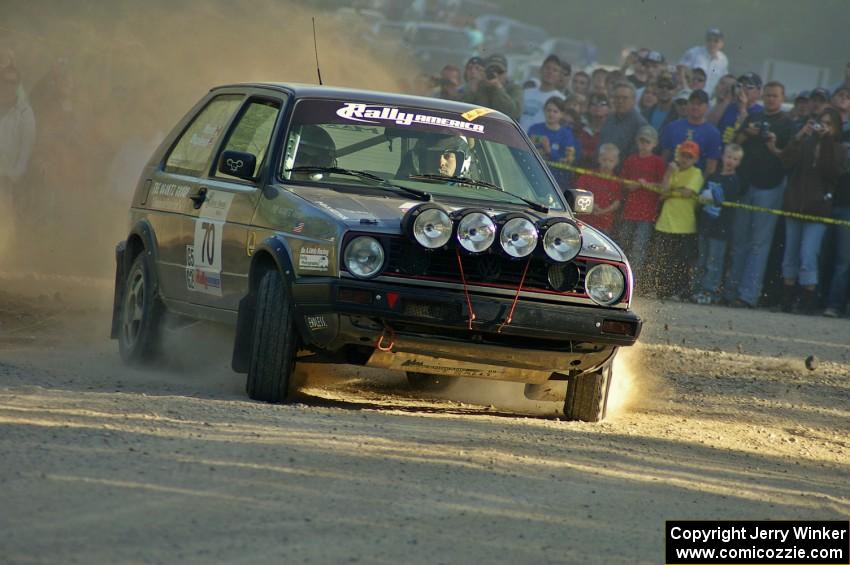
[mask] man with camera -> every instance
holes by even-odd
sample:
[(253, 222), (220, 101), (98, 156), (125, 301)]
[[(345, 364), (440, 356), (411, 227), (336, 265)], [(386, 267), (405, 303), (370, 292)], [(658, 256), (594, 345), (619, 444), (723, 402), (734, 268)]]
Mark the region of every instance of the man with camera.
[(502, 54), (493, 54), (485, 60), (485, 77), (478, 84), (476, 89), (465, 92), (463, 101), (469, 103), (494, 109), (501, 112), (519, 122), (522, 111), (523, 92), (521, 87), (509, 79), (507, 73), (507, 60)]
[(749, 72), (740, 76), (735, 84), (731, 88), (727, 97), (716, 104), (714, 115), (720, 115), (716, 125), (722, 136), (722, 140), (724, 144), (734, 141), (736, 133), (747, 118), (763, 112), (763, 106), (757, 103), (762, 94), (762, 79), (755, 73)]
[[(765, 84), (763, 95), (764, 108), (762, 112), (748, 113), (733, 140), (744, 148), (744, 156), (739, 171), (745, 190), (741, 199), (741, 203), (773, 209), (782, 209), (785, 189), (786, 170), (778, 155), (795, 133), (794, 122), (781, 108), (785, 98), (784, 86), (776, 81)], [(756, 307), (761, 296), (763, 281), (778, 216), (770, 214), (737, 209), (735, 213), (730, 269), (725, 287), (727, 301), (739, 306)]]

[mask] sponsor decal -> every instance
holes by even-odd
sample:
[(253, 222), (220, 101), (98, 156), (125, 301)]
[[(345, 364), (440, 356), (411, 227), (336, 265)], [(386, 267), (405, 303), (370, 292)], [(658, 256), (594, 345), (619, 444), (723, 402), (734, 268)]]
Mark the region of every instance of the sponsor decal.
[(305, 321), (308, 327), (312, 331), (319, 331), (327, 328), (328, 325), (323, 315), (318, 315), (316, 316), (305, 316)]
[(466, 120), (472, 122), (477, 118), (489, 114), (495, 110), (488, 108), (481, 108), (477, 108), (466, 112), (460, 115)]
[(579, 196), (575, 201), (575, 213), (591, 213), (593, 209), (593, 197), (589, 196)]
[(199, 212), (200, 219), (226, 220), (235, 195), (231, 193), (221, 191), (209, 190)]
[(292, 232), (298, 234), (302, 233), (305, 223), (302, 221), (297, 223), (293, 226)]
[(150, 207), (158, 209), (172, 211), (179, 211), (190, 204), (188, 197), (192, 186), (173, 183), (164, 183), (156, 180), (152, 185), (149, 195)]
[(348, 120), (367, 123), (379, 123), (383, 121), (388, 121), (400, 125), (424, 124), (429, 125), (447, 127), (464, 131), (484, 133), (484, 126), (480, 124), (474, 124), (468, 121), (441, 117), (432, 115), (401, 111), (397, 108), (378, 105), (369, 105), (362, 103), (353, 103), (349, 102), (335, 112), (338, 116)]
[(440, 374), (447, 374), (456, 376), (475, 377), (481, 378), (482, 377), (497, 378), (503, 374), (499, 371), (480, 366), (472, 368), (457, 366), (458, 362), (453, 363), (448, 360), (445, 364), (424, 362), (417, 359), (409, 359), (400, 364), (403, 369), (424, 370), (434, 371)]
[(301, 248), (299, 256), (299, 270), (304, 271), (314, 271), (327, 272), (329, 269), (329, 250), (325, 248), (314, 246), (305, 246)]
[(188, 290), (218, 296), (222, 296), (222, 284), (220, 272), (216, 272), (200, 266), (196, 264), (195, 245), (186, 245), (186, 281)]
[(315, 201), (316, 205), (326, 210), (333, 215), (342, 220), (347, 220), (350, 218), (335, 208), (322, 201)]

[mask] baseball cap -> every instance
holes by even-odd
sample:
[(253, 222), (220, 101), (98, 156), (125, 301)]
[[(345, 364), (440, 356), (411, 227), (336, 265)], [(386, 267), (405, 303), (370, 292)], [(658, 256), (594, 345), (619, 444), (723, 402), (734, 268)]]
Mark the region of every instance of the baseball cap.
[(644, 62), (659, 63), (665, 63), (665, 57), (660, 52), (656, 51), (649, 51), (643, 59)]
[(466, 66), (473, 65), (473, 64), (483, 66), (481, 67), (485, 66), (485, 60), (478, 56), (473, 56), (466, 62)]
[(690, 96), (692, 92), (690, 89), (683, 89), (678, 92), (674, 98), (674, 101), (688, 101)]
[(801, 91), (796, 95), (794, 100), (808, 100), (810, 96), (810, 92), (808, 90), (805, 90)]
[(494, 65), (499, 67), (506, 71), (507, 69), (507, 60), (505, 56), (501, 54), (493, 54), (488, 57), (485, 62), (485, 66), (489, 66)]
[(820, 87), (812, 90), (810, 96), (810, 100), (816, 97), (820, 97), (827, 101), (830, 99), (830, 95), (827, 89)]
[(588, 103), (591, 106), (608, 106), (608, 101), (607, 96), (604, 94), (598, 93), (594, 93), (589, 96)]
[(748, 85), (752, 85), (758, 88), (762, 88), (762, 81), (761, 77), (757, 74), (753, 72), (747, 72), (738, 77), (738, 82), (742, 84)]
[(696, 158), (698, 158), (700, 154), (700, 149), (696, 142), (689, 140), (685, 141), (678, 146), (678, 154), (689, 154)]
[(840, 92), (846, 92), (850, 93), (850, 86), (849, 86), (842, 84), (835, 88), (832, 94), (833, 97), (837, 95)]
[(705, 104), (709, 104), (709, 97), (705, 91), (700, 89), (698, 89), (691, 92), (688, 97), (688, 101), (696, 101)]
[(711, 27), (706, 32), (706, 39), (717, 38), (723, 39), (724, 35), (720, 29), (716, 27)]
[(655, 128), (651, 126), (647, 125), (648, 126), (643, 126), (638, 130), (636, 138), (641, 139), (646, 139), (657, 143), (658, 138), (658, 134)]

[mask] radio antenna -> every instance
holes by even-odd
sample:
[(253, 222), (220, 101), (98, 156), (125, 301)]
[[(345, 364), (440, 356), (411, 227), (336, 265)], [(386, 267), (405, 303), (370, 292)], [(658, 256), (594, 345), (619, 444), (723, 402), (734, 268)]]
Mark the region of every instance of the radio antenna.
[(314, 50), (316, 59), (317, 71), (319, 85), (323, 85), (319, 63), (317, 45), (316, 34), (315, 17), (312, 17), (312, 22), (314, 45)]

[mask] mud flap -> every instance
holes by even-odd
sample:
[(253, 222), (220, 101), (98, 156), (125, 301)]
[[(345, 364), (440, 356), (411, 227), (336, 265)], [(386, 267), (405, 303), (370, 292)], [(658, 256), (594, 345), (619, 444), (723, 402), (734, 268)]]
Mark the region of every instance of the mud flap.
[(120, 310), (123, 299), (125, 273), (125, 264), (126, 242), (122, 241), (117, 245), (115, 250), (116, 256), (116, 267), (112, 317), (110, 339), (117, 339), (119, 334), (120, 324)]
[(232, 358), (231, 366), (234, 371), (238, 373), (247, 373), (249, 369), (254, 321), (256, 309), (256, 300), (255, 295), (251, 293), (242, 298), (239, 303), (233, 353)]

